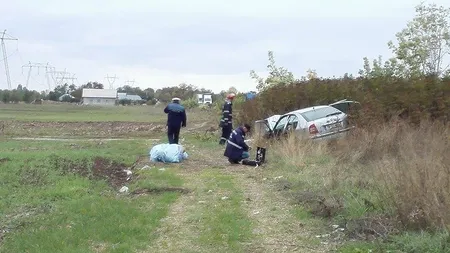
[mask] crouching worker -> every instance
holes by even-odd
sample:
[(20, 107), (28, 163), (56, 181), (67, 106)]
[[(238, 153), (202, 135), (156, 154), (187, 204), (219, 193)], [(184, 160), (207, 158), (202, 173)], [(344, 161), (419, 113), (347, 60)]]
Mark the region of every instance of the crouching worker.
[(249, 156), (250, 158), (249, 152), (250, 148), (245, 142), (245, 136), (250, 130), (250, 125), (244, 123), (244, 125), (237, 128), (237, 129), (233, 130), (227, 142), (226, 148), (224, 154), (225, 157), (228, 157), (228, 161), (233, 164), (238, 164), (242, 162), (243, 165), (259, 166), (259, 162), (248, 160)]

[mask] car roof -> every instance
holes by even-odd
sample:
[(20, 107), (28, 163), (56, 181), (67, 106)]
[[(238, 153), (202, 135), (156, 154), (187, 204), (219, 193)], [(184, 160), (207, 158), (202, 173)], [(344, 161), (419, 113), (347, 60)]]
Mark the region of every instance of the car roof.
[(290, 114), (298, 114), (306, 112), (316, 110), (314, 109), (319, 109), (331, 107), (332, 106), (324, 105), (318, 105), (320, 106), (315, 106), (304, 108), (297, 110), (289, 112), (283, 115), (284, 116)]

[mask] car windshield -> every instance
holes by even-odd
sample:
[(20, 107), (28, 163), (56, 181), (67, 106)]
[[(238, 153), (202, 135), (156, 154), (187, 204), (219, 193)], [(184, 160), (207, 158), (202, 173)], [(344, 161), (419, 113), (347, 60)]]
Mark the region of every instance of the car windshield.
[(343, 113), (337, 109), (333, 107), (329, 106), (330, 107), (325, 107), (301, 113), (301, 114), (305, 119), (305, 120), (309, 122), (312, 121), (329, 116), (337, 115)]

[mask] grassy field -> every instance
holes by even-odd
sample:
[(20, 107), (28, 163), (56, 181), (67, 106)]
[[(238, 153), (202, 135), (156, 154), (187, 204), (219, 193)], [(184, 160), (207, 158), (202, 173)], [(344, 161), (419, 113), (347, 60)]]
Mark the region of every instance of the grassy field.
[(159, 112), (163, 110), (163, 107), (146, 106), (119, 106), (111, 107), (89, 106), (79, 106), (71, 104), (44, 104), (40, 105), (28, 104), (0, 104), (0, 120), (36, 121), (47, 121), (70, 122), (87, 122), (91, 121), (100, 122), (108, 121), (131, 122), (164, 122), (165, 119), (164, 114)]
[[(166, 118), (161, 110), (149, 107), (127, 107), (97, 108), (50, 105), (2, 105), (0, 116), (7, 128), (0, 137), (0, 242), (0, 252), (340, 252), (347, 253), (380, 252), (449, 252), (449, 237), (447, 231), (406, 229), (401, 223), (401, 210), (408, 216), (415, 205), (427, 213), (419, 218), (425, 224), (432, 224), (436, 217), (448, 218), (448, 173), (448, 158), (440, 156), (449, 148), (444, 136), (448, 136), (448, 129), (430, 126), (415, 130), (391, 125), (369, 133), (362, 131), (345, 141), (331, 145), (306, 142), (295, 138), (264, 144), (268, 149), (268, 164), (258, 168), (229, 165), (223, 155), (223, 148), (217, 144), (219, 132), (207, 133), (207, 129), (217, 124), (217, 116), (213, 112), (189, 111), (188, 128), (182, 130), (182, 143), (189, 155), (189, 159), (180, 164), (149, 163), (147, 154), (154, 144), (166, 142), (164, 128), (158, 128)], [(92, 122), (83, 121), (89, 113), (96, 116)], [(442, 202), (431, 202), (433, 194), (439, 197)], [(41, 136), (66, 137), (59, 141)], [(125, 185), (130, 191), (123, 193), (118, 191)], [(15, 139), (23, 136), (36, 139)], [(132, 171), (131, 178), (124, 170)], [(420, 181), (422, 173), (428, 174)]]

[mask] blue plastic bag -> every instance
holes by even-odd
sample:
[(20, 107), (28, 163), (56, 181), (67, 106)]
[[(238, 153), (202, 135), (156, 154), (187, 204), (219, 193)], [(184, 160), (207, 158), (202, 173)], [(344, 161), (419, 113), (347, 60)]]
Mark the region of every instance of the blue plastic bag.
[(181, 145), (177, 144), (158, 144), (151, 149), (149, 153), (150, 159), (150, 161), (154, 162), (173, 163), (178, 163), (188, 158), (188, 154), (184, 151), (184, 149)]

